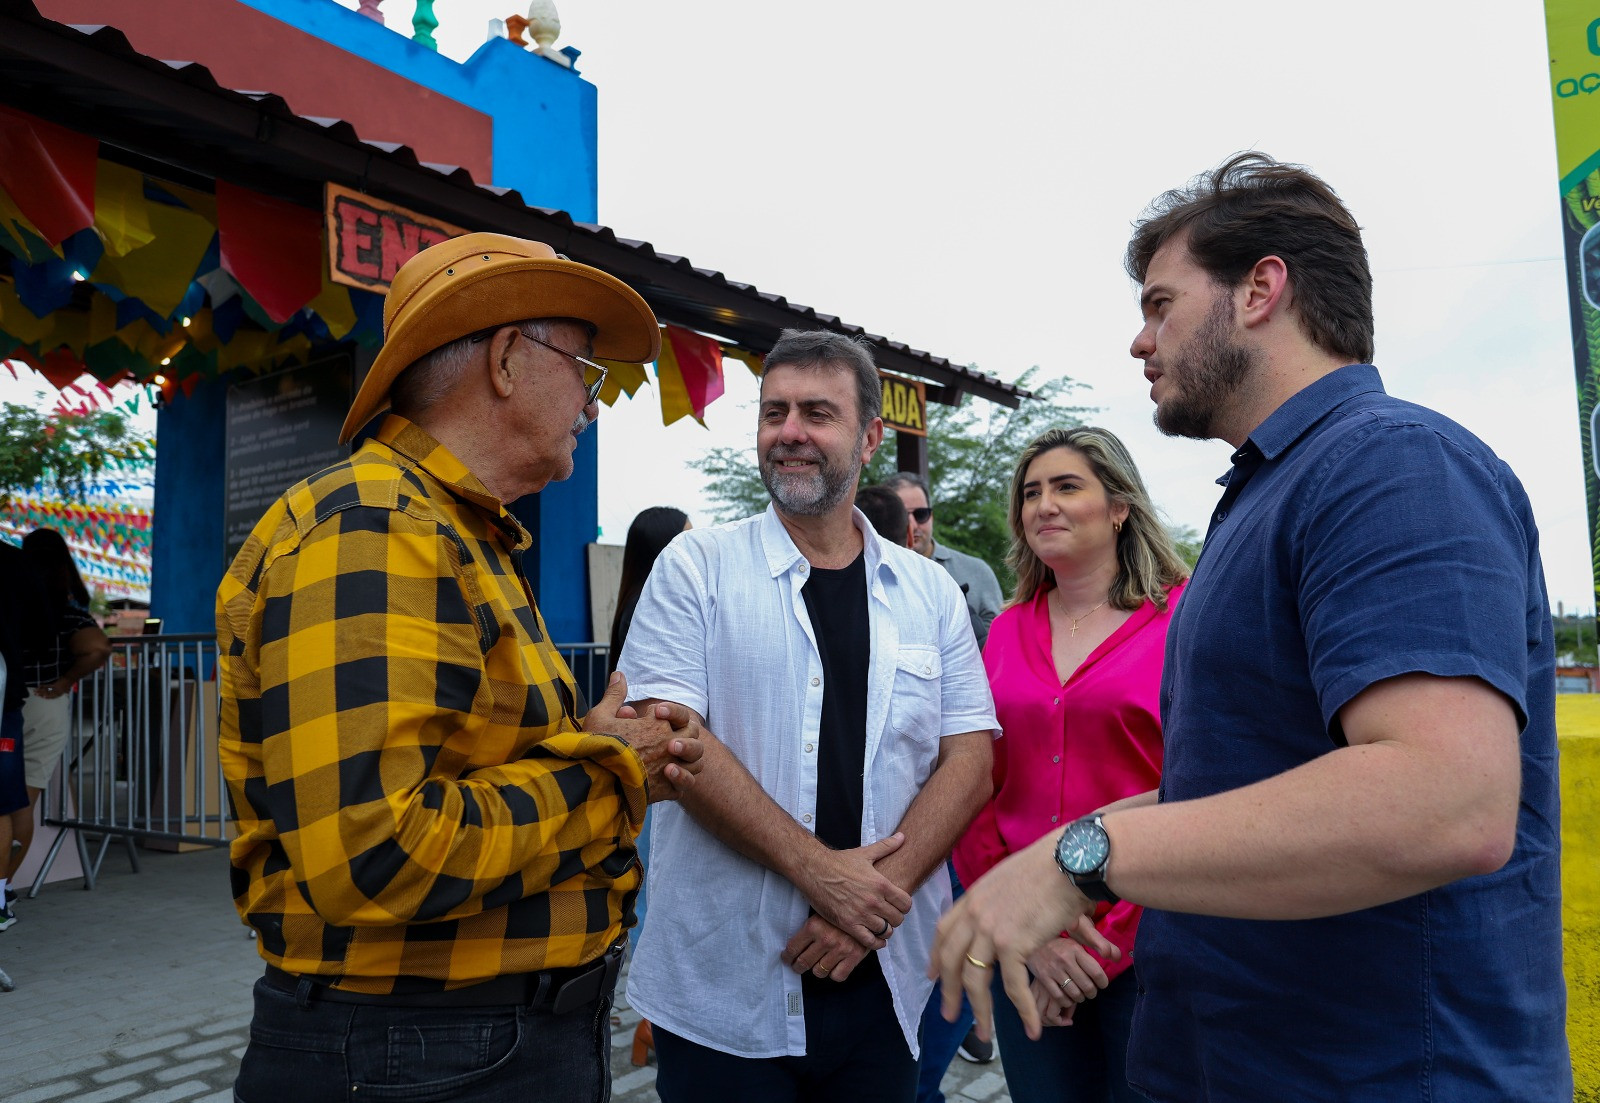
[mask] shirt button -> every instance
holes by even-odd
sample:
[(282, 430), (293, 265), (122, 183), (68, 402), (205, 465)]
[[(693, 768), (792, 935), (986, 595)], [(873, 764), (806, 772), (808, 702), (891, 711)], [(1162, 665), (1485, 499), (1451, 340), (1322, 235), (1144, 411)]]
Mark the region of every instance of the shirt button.
[(812, 816), (809, 814), (804, 814), (802, 818), (803, 822), (810, 823), (812, 820)]
[(820, 685), (820, 677), (812, 677), (810, 684), (815, 687)]
[(1056, 815), (1052, 815), (1051, 820), (1052, 824), (1058, 822), (1059, 817)]
[(1058, 696), (1057, 698), (1055, 698), (1053, 703), (1056, 705), (1060, 705), (1060, 700)]
[(804, 749), (806, 753), (812, 753), (813, 749), (813, 744), (809, 743), (804, 745)]
[(931, 666), (924, 666), (924, 675), (931, 675), (932, 671)]
[(1053, 756), (1052, 760), (1055, 764), (1060, 762), (1060, 757), (1061, 756), (1057, 755)]
[(1225, 510), (1218, 510), (1214, 515), (1214, 522), (1219, 523), (1223, 522), (1227, 515)]

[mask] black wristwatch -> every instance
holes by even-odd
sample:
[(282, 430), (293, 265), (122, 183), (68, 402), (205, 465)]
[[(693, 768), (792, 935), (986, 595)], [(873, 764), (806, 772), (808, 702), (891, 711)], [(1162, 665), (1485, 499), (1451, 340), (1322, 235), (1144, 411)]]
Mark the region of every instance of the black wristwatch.
[(1055, 859), (1059, 868), (1083, 894), (1093, 900), (1113, 904), (1118, 903), (1120, 899), (1105, 882), (1106, 871), (1109, 860), (1110, 841), (1099, 814), (1077, 819), (1066, 827), (1056, 845)]

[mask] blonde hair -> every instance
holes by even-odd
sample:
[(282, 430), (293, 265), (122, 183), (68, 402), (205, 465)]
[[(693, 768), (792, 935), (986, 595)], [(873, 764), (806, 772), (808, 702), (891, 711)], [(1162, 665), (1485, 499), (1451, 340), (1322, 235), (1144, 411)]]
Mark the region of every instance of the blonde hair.
[(1118, 572), (1108, 594), (1108, 603), (1117, 609), (1136, 610), (1147, 600), (1164, 611), (1169, 587), (1188, 578), (1188, 571), (1154, 509), (1138, 471), (1124, 444), (1110, 431), (1099, 427), (1051, 428), (1027, 445), (1019, 458), (1012, 480), (1008, 517), (1012, 541), (1007, 561), (1018, 579), (1012, 605), (1031, 601), (1039, 591), (1054, 587), (1053, 574), (1028, 545), (1021, 522), (1023, 484), (1030, 465), (1043, 454), (1063, 447), (1082, 455), (1104, 487), (1110, 503), (1126, 505), (1128, 514), (1117, 536)]

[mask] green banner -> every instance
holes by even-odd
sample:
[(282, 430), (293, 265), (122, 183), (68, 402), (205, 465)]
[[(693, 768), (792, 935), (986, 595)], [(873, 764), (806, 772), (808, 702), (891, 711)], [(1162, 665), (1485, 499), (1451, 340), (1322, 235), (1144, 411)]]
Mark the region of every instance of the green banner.
[[(1600, 490), (1597, 401), (1600, 390), (1600, 0), (1545, 0), (1553, 110), (1560, 177), (1561, 212), (1567, 268), (1592, 564), (1600, 580), (1600, 529), (1597, 525), (1597, 495)], [(1600, 606), (1600, 585), (1597, 581), (1597, 602)]]

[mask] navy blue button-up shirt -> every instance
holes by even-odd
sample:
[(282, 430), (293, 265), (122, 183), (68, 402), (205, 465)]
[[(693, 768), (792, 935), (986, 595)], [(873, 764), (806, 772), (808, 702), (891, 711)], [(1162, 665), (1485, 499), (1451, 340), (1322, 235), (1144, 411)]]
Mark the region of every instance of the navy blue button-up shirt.
[(1452, 1103), (1571, 1100), (1562, 962), (1553, 639), (1532, 511), (1517, 477), (1480, 440), (1435, 412), (1386, 396), (1375, 367), (1342, 367), (1299, 392), (1266, 419), (1236, 453), (1199, 562), (1169, 631), (1161, 696), (1166, 748), (1162, 800), (1201, 798), (1275, 776), (1344, 745), (1338, 710), (1377, 681), (1412, 672), (1480, 678), (1512, 701), (1522, 724), (1522, 800), (1514, 855), (1503, 869), (1383, 906), (1319, 920), (1266, 922), (1145, 911), (1135, 955), (1141, 994), (1129, 1059), (1130, 1080), (1157, 1100), (1438, 1101)]

